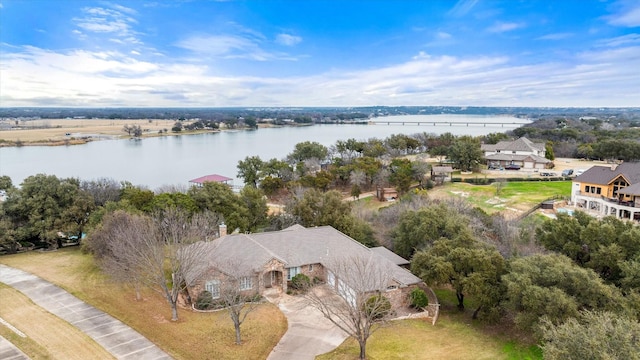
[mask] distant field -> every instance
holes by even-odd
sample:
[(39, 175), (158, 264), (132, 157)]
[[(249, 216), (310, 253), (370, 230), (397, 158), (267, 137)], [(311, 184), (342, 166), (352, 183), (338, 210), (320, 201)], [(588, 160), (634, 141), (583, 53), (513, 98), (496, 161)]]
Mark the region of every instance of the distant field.
[[(148, 130), (148, 133), (156, 133), (160, 130), (167, 129), (170, 131), (175, 121), (169, 120), (123, 120), (117, 119), (113, 120), (109, 119), (53, 119), (51, 120), (36, 120), (24, 122), (25, 129), (15, 130), (6, 130), (0, 131), (0, 140), (10, 141), (13, 142), (19, 140), (25, 142), (48, 141), (63, 141), (68, 139), (99, 134), (113, 136), (125, 136), (128, 134), (123, 131), (124, 125), (139, 125), (143, 130)], [(67, 133), (72, 134), (67, 136)]]
[[(226, 360), (247, 359), (265, 359), (287, 329), (287, 323), (282, 313), (273, 304), (264, 304), (250, 314), (242, 328), (244, 344), (240, 346), (235, 345), (233, 325), (227, 313), (223, 311), (215, 313), (195, 313), (189, 310), (179, 309), (180, 320), (176, 322), (169, 321), (171, 314), (166, 300), (156, 293), (148, 291), (144, 293), (144, 301), (136, 302), (133, 291), (109, 282), (94, 265), (91, 257), (81, 252), (79, 248), (69, 248), (49, 253), (34, 252), (0, 257), (0, 262), (35, 274), (62, 287), (81, 299), (121, 320), (141, 333), (177, 359), (222, 359)], [(19, 309), (21, 302), (16, 302), (15, 307)]]
[(464, 183), (448, 183), (443, 186), (429, 190), (429, 195), (435, 198), (445, 198), (453, 196), (465, 199), (475, 206), (480, 208), (488, 213), (503, 212), (518, 214), (526, 211), (542, 201), (556, 195), (569, 197), (571, 192), (571, 181), (523, 181), (521, 182), (506, 182), (499, 193), (496, 192), (496, 184), (486, 185), (475, 185)]

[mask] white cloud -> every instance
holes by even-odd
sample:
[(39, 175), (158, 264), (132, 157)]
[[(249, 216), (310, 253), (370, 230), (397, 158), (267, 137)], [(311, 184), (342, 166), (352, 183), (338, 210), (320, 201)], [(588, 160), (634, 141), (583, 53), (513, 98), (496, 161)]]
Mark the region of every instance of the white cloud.
[(478, 1), (479, 0), (459, 0), (456, 4), (448, 13), (450, 15), (457, 17), (461, 17), (467, 14), (475, 5)]
[(573, 37), (574, 33), (550, 33), (552, 34), (546, 34), (535, 39), (537, 40), (561, 40)]
[(189, 37), (178, 42), (175, 45), (198, 54), (228, 59), (239, 58), (259, 61), (278, 60), (296, 60), (296, 58), (284, 53), (265, 50), (261, 45), (261, 40), (253, 36), (247, 36), (226, 34), (220, 35), (197, 35)]
[(636, 1), (621, 1), (616, 4), (617, 12), (605, 17), (609, 24), (616, 26), (629, 27), (640, 27), (640, 4)]
[(446, 40), (452, 38), (452, 35), (448, 33), (441, 31), (439, 31), (436, 35), (437, 38), (442, 40)]
[[(159, 62), (138, 61), (135, 53), (75, 51), (57, 52), (31, 47), (13, 49), (7, 46), (0, 74), (0, 102), (5, 106), (36, 106), (40, 105), (75, 106), (291, 106), (432, 105), (525, 106), (638, 106), (640, 95), (637, 86), (640, 76), (636, 69), (640, 68), (640, 46), (612, 48), (604, 47), (578, 54), (565, 62), (549, 62), (518, 66), (508, 57), (480, 56), (460, 57), (419, 53), (411, 59), (394, 65), (363, 70), (336, 70), (303, 76), (280, 78), (265, 76), (213, 76), (211, 67), (203, 64), (186, 63), (167, 56)], [(227, 39), (227, 49), (239, 45), (232, 40)]]
[(623, 45), (636, 44), (640, 44), (640, 34), (628, 34), (621, 36), (617, 37), (608, 39), (604, 39), (597, 42), (596, 45), (600, 46), (613, 47), (617, 47)]
[(496, 22), (495, 24), (487, 29), (487, 31), (494, 33), (501, 33), (515, 30), (519, 28), (523, 28), (525, 24), (510, 22)]
[(278, 34), (276, 37), (276, 42), (282, 45), (288, 46), (292, 46), (296, 45), (302, 41), (302, 38), (298, 36), (286, 34), (282, 33), (283, 34)]
[(81, 9), (85, 16), (72, 19), (78, 27), (86, 32), (102, 34), (108, 34), (118, 37), (120, 43), (140, 44), (141, 42), (137, 37), (139, 34), (133, 29), (133, 25), (137, 23), (137, 20), (129, 15), (135, 15), (137, 11), (117, 4), (109, 4), (111, 8), (99, 7), (88, 7)]

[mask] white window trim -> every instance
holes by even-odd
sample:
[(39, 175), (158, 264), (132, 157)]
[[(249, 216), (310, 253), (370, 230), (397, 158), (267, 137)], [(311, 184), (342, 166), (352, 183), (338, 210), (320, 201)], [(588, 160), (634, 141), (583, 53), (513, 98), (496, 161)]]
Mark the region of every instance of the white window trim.
[(205, 287), (205, 291), (208, 291), (211, 295), (213, 299), (217, 299), (220, 298), (220, 281), (218, 280), (211, 280), (206, 282)]
[(253, 288), (253, 285), (252, 278), (248, 276), (246, 277), (241, 277), (240, 280), (240, 290), (249, 290)]
[(294, 276), (302, 272), (300, 267), (290, 267), (292, 268), (287, 268), (287, 280), (291, 281)]

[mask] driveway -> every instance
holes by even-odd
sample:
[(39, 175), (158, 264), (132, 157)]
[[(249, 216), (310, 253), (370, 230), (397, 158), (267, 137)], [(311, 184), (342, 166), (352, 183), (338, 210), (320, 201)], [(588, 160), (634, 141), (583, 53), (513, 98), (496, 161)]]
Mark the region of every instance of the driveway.
[(34, 303), (64, 320), (84, 332), (118, 359), (138, 359), (142, 360), (171, 359), (171, 357), (150, 341), (128, 326), (107, 314), (89, 305), (57, 286), (27, 272), (0, 264), (0, 281), (14, 288), (29, 297)]
[(286, 317), (288, 321), (288, 329), (279, 342), (266, 360), (313, 360), (318, 355), (331, 351), (341, 344), (348, 336), (322, 315), (318, 310), (311, 306), (301, 297), (282, 294), (278, 295), (266, 295), (267, 299), (277, 305)]

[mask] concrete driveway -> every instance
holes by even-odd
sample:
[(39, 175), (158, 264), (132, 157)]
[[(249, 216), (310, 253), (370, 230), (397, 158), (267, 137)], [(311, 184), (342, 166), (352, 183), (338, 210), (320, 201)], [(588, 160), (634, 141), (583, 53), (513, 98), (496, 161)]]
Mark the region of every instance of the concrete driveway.
[(278, 295), (266, 295), (267, 299), (277, 305), (286, 317), (288, 321), (288, 329), (279, 342), (266, 360), (313, 360), (318, 355), (331, 351), (341, 344), (348, 336), (322, 315), (318, 310), (311, 306), (301, 297), (282, 294)]
[(18, 290), (30, 298), (34, 303), (71, 324), (88, 335), (118, 359), (165, 360), (172, 359), (169, 355), (133, 329), (109, 315), (89, 305), (57, 286), (27, 272), (0, 264), (0, 281)]

